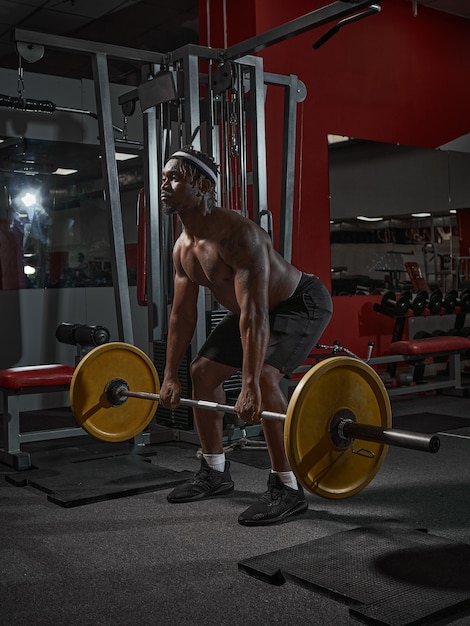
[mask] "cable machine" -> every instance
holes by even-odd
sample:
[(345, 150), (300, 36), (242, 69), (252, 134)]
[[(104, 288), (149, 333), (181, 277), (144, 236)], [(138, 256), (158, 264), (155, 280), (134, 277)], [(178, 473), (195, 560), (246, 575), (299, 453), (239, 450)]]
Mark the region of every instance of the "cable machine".
[[(264, 72), (263, 59), (252, 55), (268, 46), (336, 20), (341, 20), (331, 30), (332, 35), (345, 23), (364, 17), (380, 9), (369, 0), (345, 0), (336, 2), (224, 50), (190, 44), (168, 54), (132, 49), (17, 29), (15, 35), (16, 46), (53, 48), (88, 54), (92, 60), (102, 161), (105, 197), (111, 229), (111, 260), (118, 324), (119, 340), (133, 344), (133, 337), (118, 178), (114, 154), (115, 148), (107, 60), (111, 58), (122, 58), (142, 63), (141, 85), (118, 98), (125, 116), (132, 115), (137, 105), (142, 109), (145, 158), (141, 218), (145, 217), (145, 244), (141, 257), (145, 262), (144, 295), (148, 310), (149, 341), (157, 366), (164, 353), (168, 315), (172, 299), (172, 272), (171, 251), (178, 226), (174, 220), (163, 215), (160, 208), (159, 187), (164, 164), (172, 152), (185, 145), (191, 145), (212, 155), (220, 167), (221, 175), (217, 191), (219, 204), (252, 218), (272, 235), (272, 219), (267, 203), (267, 181), (265, 115), (266, 89), (283, 89), (282, 156), (280, 190), (279, 251), (287, 260), (291, 259), (297, 105), (306, 98), (306, 88), (296, 75), (287, 76)], [(198, 323), (192, 349), (197, 350), (207, 336), (207, 313), (215, 305), (201, 287), (198, 305)], [(185, 428), (172, 416), (171, 426)], [(139, 443), (145, 443), (145, 433), (139, 436)], [(190, 389), (183, 389), (184, 395), (190, 395)], [(356, 15), (363, 8), (370, 9)]]

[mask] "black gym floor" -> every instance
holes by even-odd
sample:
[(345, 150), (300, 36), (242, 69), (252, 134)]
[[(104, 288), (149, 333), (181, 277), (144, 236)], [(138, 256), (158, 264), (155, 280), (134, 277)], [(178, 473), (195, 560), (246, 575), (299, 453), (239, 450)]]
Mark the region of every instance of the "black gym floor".
[[(240, 527), (236, 517), (265, 489), (268, 470), (232, 460), (231, 470), (236, 490), (228, 496), (180, 506), (166, 502), (167, 488), (64, 506), (48, 499), (46, 492), (29, 484), (20, 488), (4, 479), (17, 476), (13, 469), (0, 463), (0, 571), (0, 625), (124, 625), (137, 624), (171, 626), (201, 625), (260, 626), (265, 624), (337, 626), (364, 623), (387, 624), (470, 624), (470, 561), (470, 471), (469, 464), (470, 440), (459, 437), (470, 434), (470, 398), (428, 394), (424, 396), (401, 396), (392, 400), (395, 428), (434, 429), (453, 436), (441, 435), (441, 451), (435, 455), (390, 447), (380, 471), (369, 486), (349, 500), (327, 500), (308, 493), (308, 514), (280, 526), (253, 528)], [(59, 471), (53, 457), (64, 461), (87, 451), (98, 456), (96, 440), (87, 437), (25, 445), (37, 459), (49, 459), (42, 467), (42, 479), (53, 481)], [(197, 469), (196, 446), (174, 444), (154, 445), (145, 463), (178, 473)], [(280, 587), (265, 580), (259, 571), (266, 559), (276, 567), (314, 570), (314, 580), (295, 572)], [(402, 595), (397, 586), (400, 576), (408, 585)], [(335, 577), (342, 589), (328, 587)], [(99, 480), (101, 469), (96, 465), (94, 478)], [(455, 418), (469, 419), (467, 426)], [(370, 600), (374, 607), (361, 608)]]

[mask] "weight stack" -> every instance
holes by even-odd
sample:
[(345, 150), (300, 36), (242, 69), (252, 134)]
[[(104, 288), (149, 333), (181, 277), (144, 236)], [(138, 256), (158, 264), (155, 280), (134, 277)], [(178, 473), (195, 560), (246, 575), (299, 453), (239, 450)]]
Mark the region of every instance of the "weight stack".
[[(168, 427), (180, 430), (193, 430), (193, 417), (192, 408), (188, 407), (179, 407), (176, 409), (166, 409), (159, 404), (156, 414), (156, 418), (157, 424)], [(189, 371), (189, 367), (191, 360), (190, 350), (188, 350), (179, 369), (178, 374), (182, 389), (182, 397), (191, 398), (192, 394), (191, 381)], [(160, 380), (163, 381), (163, 377), (166, 359), (166, 341), (154, 341), (153, 357), (153, 361), (157, 370)]]

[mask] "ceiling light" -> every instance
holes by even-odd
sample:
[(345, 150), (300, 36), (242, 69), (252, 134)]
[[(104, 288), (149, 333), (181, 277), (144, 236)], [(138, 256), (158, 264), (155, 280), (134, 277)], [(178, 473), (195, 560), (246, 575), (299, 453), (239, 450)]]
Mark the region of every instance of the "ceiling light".
[(139, 156), (135, 154), (124, 153), (116, 152), (115, 155), (116, 160), (119, 161), (124, 161), (136, 158)]
[(29, 192), (27, 192), (20, 198), (23, 203), (26, 207), (30, 207), (36, 204), (37, 198), (36, 200), (36, 195)]
[(328, 134), (327, 136), (327, 140), (329, 145), (336, 143), (340, 143), (347, 142), (351, 139), (350, 138), (349, 136), (338, 135), (332, 134)]
[(78, 172), (78, 170), (76, 169), (72, 169), (62, 168), (58, 167), (53, 173), (52, 171), (53, 174), (65, 176), (68, 175)]
[(381, 217), (373, 217), (361, 216), (357, 216), (357, 220), (364, 221), (374, 222), (378, 221), (382, 221), (384, 219)]
[(32, 276), (37, 273), (36, 272), (37, 270), (33, 267), (29, 265), (25, 265), (24, 267), (24, 271), (25, 275), (30, 276)]
[(415, 213), (411, 214), (412, 217), (421, 218), (430, 217), (431, 215), (432, 214), (427, 212), (423, 212), (421, 213)]
[(450, 212), (452, 214), (456, 214), (457, 212), (457, 210), (455, 209), (450, 209), (449, 213)]

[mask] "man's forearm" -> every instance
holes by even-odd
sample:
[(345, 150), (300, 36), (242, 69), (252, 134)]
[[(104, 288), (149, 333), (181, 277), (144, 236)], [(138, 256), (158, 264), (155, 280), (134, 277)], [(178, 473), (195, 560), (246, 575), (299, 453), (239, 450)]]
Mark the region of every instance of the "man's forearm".
[(173, 378), (177, 378), (179, 368), (193, 337), (196, 324), (196, 320), (184, 318), (180, 320), (177, 314), (170, 316), (169, 331), (167, 341), (166, 360), (164, 377)]
[(245, 383), (258, 383), (261, 371), (264, 361), (269, 338), (269, 321), (267, 312), (262, 312), (249, 316), (241, 315), (240, 320), (240, 328), (243, 350), (243, 357), (242, 378)]

